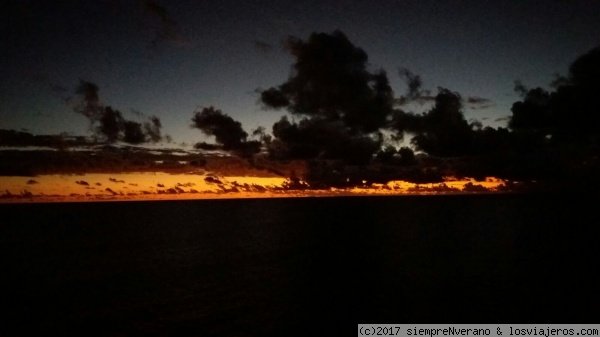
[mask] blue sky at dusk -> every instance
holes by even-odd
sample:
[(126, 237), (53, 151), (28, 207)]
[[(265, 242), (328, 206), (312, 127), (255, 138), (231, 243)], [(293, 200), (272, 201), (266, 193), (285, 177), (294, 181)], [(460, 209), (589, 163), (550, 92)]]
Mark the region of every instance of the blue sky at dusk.
[[(397, 97), (407, 89), (398, 74), (398, 68), (405, 67), (422, 77), (425, 88), (436, 92), (439, 85), (467, 96), (490, 99), (485, 108), (465, 105), (466, 119), (475, 118), (490, 126), (505, 126), (505, 121), (495, 121), (510, 114), (510, 106), (519, 98), (513, 91), (514, 81), (518, 79), (528, 86), (547, 86), (556, 72), (566, 74), (570, 63), (578, 56), (600, 44), (600, 1), (448, 1), (375, 1), (328, 0), (320, 1), (140, 1), (114, 0), (92, 1), (0, 1), (0, 129), (22, 129), (38, 134), (54, 134), (66, 132), (76, 135), (90, 134), (87, 119), (73, 111), (74, 93), (80, 78), (98, 84), (101, 102), (123, 112), (126, 117), (136, 119), (136, 112), (161, 117), (164, 133), (171, 135), (176, 142), (192, 143), (208, 139), (199, 130), (189, 128), (196, 108), (212, 105), (240, 121), (248, 132), (261, 124), (269, 130), (285, 111), (265, 111), (258, 102), (258, 89), (275, 86), (287, 80), (294, 59), (283, 51), (281, 41), (290, 34), (306, 40), (311, 32), (331, 32), (337, 28), (369, 55), (370, 70), (385, 69)], [(425, 111), (427, 107), (413, 106), (415, 112)]]

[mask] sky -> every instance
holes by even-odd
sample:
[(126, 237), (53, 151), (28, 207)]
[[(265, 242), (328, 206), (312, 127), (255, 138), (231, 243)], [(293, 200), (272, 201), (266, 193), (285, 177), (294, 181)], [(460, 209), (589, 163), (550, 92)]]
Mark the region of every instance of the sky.
[[(570, 63), (580, 55), (600, 44), (600, 2), (591, 0), (553, 1), (406, 1), (388, 0), (366, 1), (340, 0), (303, 1), (161, 1), (157, 0), (35, 1), (0, 0), (0, 129), (26, 130), (35, 134), (56, 134), (91, 135), (87, 118), (73, 111), (75, 91), (80, 79), (98, 84), (101, 103), (117, 109), (133, 120), (156, 114), (162, 121), (163, 133), (170, 135), (176, 143), (192, 143), (211, 140), (190, 126), (194, 111), (202, 107), (214, 106), (242, 123), (247, 132), (261, 125), (269, 129), (286, 111), (265, 110), (258, 101), (260, 90), (281, 84), (288, 78), (294, 59), (283, 50), (282, 41), (290, 35), (306, 40), (312, 32), (331, 32), (338, 29), (368, 54), (370, 70), (385, 69), (397, 97), (405, 93), (406, 85), (398, 74), (398, 68), (407, 68), (422, 77), (424, 89), (447, 88), (464, 96), (489, 99), (486, 105), (464, 106), (466, 119), (474, 118), (492, 127), (505, 126), (512, 103), (520, 99), (513, 91), (515, 79), (529, 86), (547, 86), (557, 73), (566, 74)], [(412, 106), (413, 112), (424, 112), (427, 106)]]

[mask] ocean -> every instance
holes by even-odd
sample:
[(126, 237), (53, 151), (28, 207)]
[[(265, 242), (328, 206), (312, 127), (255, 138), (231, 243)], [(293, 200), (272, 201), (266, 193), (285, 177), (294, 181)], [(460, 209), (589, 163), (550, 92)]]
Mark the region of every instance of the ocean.
[(599, 285), (598, 266), (600, 214), (579, 196), (560, 194), (494, 194), (476, 195), (200, 200), (188, 201), (98, 202), (31, 204), (0, 204), (0, 243), (2, 267), (1, 336), (292, 336), (353, 334), (357, 323), (598, 323)]

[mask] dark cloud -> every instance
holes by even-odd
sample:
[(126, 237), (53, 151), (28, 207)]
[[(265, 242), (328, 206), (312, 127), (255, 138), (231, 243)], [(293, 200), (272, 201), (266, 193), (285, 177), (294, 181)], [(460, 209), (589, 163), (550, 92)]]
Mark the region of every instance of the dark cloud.
[(394, 146), (388, 145), (383, 149), (376, 153), (376, 158), (382, 163), (388, 165), (392, 165), (407, 166), (412, 165), (416, 163), (414, 151), (408, 147), (401, 147), (398, 151)]
[(274, 46), (270, 44), (263, 41), (257, 40), (255, 40), (254, 43), (254, 47), (259, 51), (265, 53), (272, 51), (273, 47)]
[(414, 102), (422, 104), (435, 101), (435, 96), (431, 95), (431, 91), (422, 88), (422, 80), (420, 76), (415, 74), (407, 68), (399, 68), (398, 73), (400, 77), (405, 83), (407, 87), (406, 94), (395, 100), (395, 103), (399, 105), (403, 105)]
[(80, 79), (79, 85), (76, 89), (75, 93), (82, 98), (79, 104), (74, 107), (75, 111), (85, 116), (90, 120), (94, 121), (99, 119), (102, 112), (103, 108), (100, 103), (99, 94), (99, 89), (97, 85), (91, 82), (84, 80)]
[(522, 97), (524, 97), (527, 93), (528, 92), (528, 88), (519, 80), (515, 80), (514, 83), (514, 91)]
[(122, 126), (124, 135), (123, 134), (123, 139), (126, 143), (135, 144), (139, 144), (145, 142), (145, 135), (142, 129), (142, 124), (137, 122), (131, 121), (124, 121)]
[(261, 92), (261, 100), (263, 104), (267, 107), (275, 109), (286, 107), (290, 105), (290, 101), (286, 94), (284, 94), (281, 90), (272, 87), (268, 89)]
[(243, 156), (249, 156), (260, 151), (260, 142), (254, 141), (247, 141), (248, 134), (243, 129), (241, 123), (235, 120), (221, 111), (212, 107), (203, 108), (199, 111), (196, 111), (192, 119), (192, 127), (201, 130), (204, 134), (215, 137), (216, 142), (222, 146), (225, 151), (232, 151)]
[(21, 131), (0, 129), (0, 146), (29, 147), (33, 146), (44, 147), (49, 147), (59, 149), (64, 149), (72, 147), (85, 147), (95, 145), (97, 144), (86, 137), (78, 136), (69, 136), (68, 134), (64, 133), (57, 135), (35, 135), (28, 132)]
[(414, 97), (419, 95), (421, 91), (422, 83), (421, 77), (412, 73), (409, 69), (405, 68), (399, 68), (398, 72), (401, 79), (405, 80), (407, 87), (407, 93), (406, 93), (408, 97)]
[(407, 189), (407, 192), (412, 193), (452, 193), (460, 192), (461, 190), (458, 189), (453, 187), (448, 186), (444, 183), (439, 183), (441, 184), (434, 185), (430, 187), (424, 186), (419, 185), (411, 187)]
[(554, 76), (553, 80), (551, 81), (550, 86), (551, 87), (555, 89), (562, 86), (567, 85), (568, 85), (569, 81), (569, 80), (567, 77), (563, 76), (558, 73), (556, 73), (552, 76)]
[(220, 185), (224, 183), (216, 177), (212, 176), (208, 176), (203, 180), (208, 183), (212, 183)]
[(269, 147), (271, 157), (277, 159), (338, 159), (351, 164), (366, 164), (371, 160), (372, 156), (381, 146), (383, 138), (380, 134), (371, 134), (349, 133), (342, 121), (332, 121), (316, 118), (306, 118), (297, 123), (291, 122), (284, 116), (281, 120), (274, 124), (272, 131), (274, 138)]
[(105, 191), (113, 195), (114, 196), (120, 194), (118, 193), (113, 190), (109, 188), (106, 188)]
[(435, 156), (453, 156), (466, 155), (470, 153), (473, 127), (468, 123), (464, 117), (462, 109), (462, 99), (459, 93), (448, 90), (449, 89), (439, 88), (439, 92), (435, 98), (435, 103), (431, 110), (422, 114), (412, 114), (397, 110), (392, 119), (391, 128), (396, 131), (396, 139), (403, 139), (405, 133), (412, 134), (411, 143), (419, 150)]
[(377, 152), (376, 157), (378, 159), (383, 163), (386, 164), (391, 163), (394, 156), (397, 152), (397, 149), (393, 146), (389, 145)]
[(462, 100), (460, 95), (447, 89), (441, 89), (436, 98), (435, 105), (431, 110), (421, 116), (422, 120), (422, 129), (412, 138), (411, 142), (419, 150), (425, 151), (429, 154), (437, 156), (456, 156), (468, 154), (470, 150), (471, 136), (472, 129), (465, 119), (462, 110)]
[(600, 46), (595, 48), (580, 56), (571, 64), (569, 68), (568, 83), (581, 89), (587, 88), (588, 89), (596, 88), (600, 87)]
[(120, 134), (125, 125), (125, 121), (120, 111), (112, 109), (111, 107), (106, 107), (102, 112), (99, 118), (98, 123), (99, 124), (96, 129), (97, 133), (106, 137), (107, 142), (111, 143), (115, 142), (120, 138)]
[(549, 142), (545, 139), (550, 139), (550, 146), (559, 146), (562, 150), (576, 145), (577, 149), (564, 156), (571, 157), (576, 153), (590, 155), (597, 152), (600, 120), (600, 101), (597, 96), (600, 91), (600, 46), (577, 58), (570, 66), (568, 76), (559, 78), (559, 81), (553, 81), (554, 91), (548, 91), (542, 88), (529, 89), (522, 96), (522, 100), (514, 103), (511, 110), (512, 114), (509, 125), (514, 131), (527, 132), (538, 137), (540, 143)]
[(471, 106), (470, 109), (475, 110), (482, 110), (494, 107), (497, 104), (492, 103), (491, 104), (487, 104), (476, 106)]
[(292, 75), (286, 82), (261, 92), (261, 102), (268, 108), (276, 109), (285, 108), (293, 115), (301, 118), (299, 122), (290, 122), (285, 116), (272, 126), (273, 139), (268, 138), (268, 149), (272, 158), (285, 159), (322, 159), (341, 160), (348, 163), (367, 164), (381, 145), (382, 137), (378, 130), (385, 126), (391, 113), (394, 102), (393, 93), (386, 74), (383, 70), (372, 72), (367, 71), (367, 54), (360, 48), (351, 43), (343, 33), (336, 30), (332, 34), (322, 33), (312, 33), (307, 41), (294, 37), (287, 38), (284, 45), (286, 51), (295, 58)]
[[(260, 141), (272, 160), (305, 160), (306, 168), (303, 180), (311, 188), (367, 186), (375, 182), (406, 180), (414, 182), (440, 182), (448, 175), (465, 176), (483, 179), (487, 176), (507, 177), (518, 180), (547, 179), (565, 172), (577, 177), (574, 167), (587, 166), (585, 173), (599, 166), (597, 158), (600, 135), (600, 102), (596, 97), (600, 89), (600, 48), (579, 58), (572, 64), (568, 76), (558, 78), (553, 93), (541, 88), (529, 89), (517, 80), (514, 89), (523, 99), (513, 105), (511, 117), (496, 118), (496, 122), (508, 120), (509, 129), (485, 127), (477, 119), (465, 120), (464, 109), (484, 109), (496, 105), (490, 99), (464, 95), (440, 87), (436, 96), (424, 88), (422, 78), (404, 67), (398, 70), (407, 87), (405, 94), (395, 99), (385, 71), (371, 72), (366, 69), (368, 58), (365, 52), (351, 43), (342, 32), (336, 31), (331, 34), (313, 33), (306, 41), (293, 36), (285, 40), (285, 50), (295, 58), (291, 75), (284, 83), (260, 91), (260, 102), (268, 109), (285, 109), (293, 118), (283, 117), (272, 126), (272, 137), (267, 137), (265, 129), (258, 129), (251, 136)], [(247, 143), (248, 136), (239, 122), (211, 107), (208, 111), (197, 111), (193, 125), (209, 135), (214, 135), (222, 149), (233, 151)], [(383, 130), (392, 131), (391, 140), (402, 140), (407, 134), (414, 149), (421, 152), (417, 156), (410, 147), (399, 150), (384, 141)], [(425, 112), (414, 113), (392, 108), (400, 104), (433, 102)], [(463, 192), (487, 192), (486, 188), (475, 183), (463, 186)], [(431, 191), (448, 192), (457, 190), (444, 185), (438, 185)], [(296, 182), (290, 181), (290, 186), (306, 187)], [(371, 166), (375, 157), (378, 169)], [(232, 186), (243, 191), (244, 186)]]
[[(101, 103), (99, 93), (99, 87), (94, 83), (85, 80), (81, 80), (75, 92), (80, 97), (80, 101), (73, 107), (74, 111), (88, 118), (90, 125), (90, 129), (99, 137), (109, 143), (113, 143), (117, 141), (122, 141), (131, 144), (140, 144), (150, 142), (156, 143), (162, 141), (161, 128), (162, 126), (159, 118), (155, 116), (150, 117), (143, 124), (135, 121), (127, 120), (120, 111), (109, 106), (105, 106)], [(142, 112), (135, 111), (134, 115), (141, 116), (145, 116)]]
[(510, 118), (508, 125), (511, 129), (519, 130), (530, 129), (534, 129), (538, 130), (550, 127), (551, 120), (549, 107), (548, 105), (550, 101), (550, 93), (541, 88), (536, 88), (528, 91), (523, 97), (523, 101), (515, 102), (512, 107), (512, 115)]
[(341, 31), (335, 31), (331, 34), (313, 33), (306, 42), (296, 37), (289, 37), (286, 41), (286, 49), (296, 60), (293, 66), (293, 74), (284, 84), (264, 90), (261, 96), (262, 103), (271, 108), (287, 107), (290, 113), (303, 117), (324, 119), (331, 121), (341, 120), (345, 126), (358, 132), (374, 132), (384, 125), (391, 111), (393, 100), (393, 94), (384, 71), (373, 73), (367, 71), (367, 54), (360, 48), (353, 45)]
[(192, 127), (197, 128), (207, 135), (215, 137), (217, 143), (223, 145), (226, 150), (233, 149), (239, 147), (241, 143), (245, 142), (248, 135), (243, 129), (240, 122), (236, 121), (227, 114), (223, 114), (221, 110), (216, 109), (212, 106), (195, 112), (192, 122), (193, 122)]
[(222, 146), (217, 144), (213, 144), (204, 142), (198, 142), (193, 145), (194, 148), (197, 149), (205, 150), (210, 151), (221, 150), (222, 148)]
[(479, 97), (473, 96), (469, 96), (465, 99), (466, 104), (470, 105), (470, 108), (474, 110), (481, 110), (489, 108), (495, 106), (495, 102), (494, 104), (490, 99)]
[(156, 18), (158, 20), (157, 24), (153, 26), (153, 33), (154, 35), (150, 43), (150, 49), (158, 49), (163, 43), (168, 43), (174, 46), (179, 47), (189, 46), (191, 44), (188, 38), (184, 37), (177, 22), (173, 19), (165, 7), (153, 0), (146, 0), (142, 2), (145, 12)]
[[(568, 77), (557, 76), (551, 85), (552, 91), (540, 87), (529, 89), (519, 81), (515, 81), (515, 90), (522, 98), (513, 104), (508, 121), (509, 130), (502, 128), (495, 130), (487, 128), (475, 133), (479, 150), (475, 152), (485, 156), (485, 160), (469, 167), (480, 174), (484, 172), (518, 181), (536, 180), (546, 182), (560, 180), (570, 183), (584, 181), (588, 184), (599, 184), (597, 173), (600, 168), (598, 157), (600, 114), (600, 101), (597, 94), (600, 90), (600, 46), (579, 57), (570, 65)], [(502, 117), (499, 121), (507, 119)]]
[(468, 122), (471, 128), (475, 130), (481, 130), (483, 127), (483, 123), (478, 120), (474, 118), (470, 118)]
[(469, 96), (468, 98), (467, 96), (466, 102), (469, 104), (483, 105), (491, 103), (491, 100), (489, 99), (473, 96)]
[(485, 192), (489, 192), (491, 191), (487, 188), (479, 184), (474, 184), (471, 182), (469, 182), (464, 185), (462, 190), (465, 192), (471, 192), (480, 193)]
[[(162, 138), (161, 132), (162, 124), (160, 120), (157, 116), (151, 116), (147, 122), (144, 122), (144, 130), (148, 141), (156, 143), (161, 141), (163, 137)], [(170, 137), (169, 135), (166, 141), (170, 143)]]

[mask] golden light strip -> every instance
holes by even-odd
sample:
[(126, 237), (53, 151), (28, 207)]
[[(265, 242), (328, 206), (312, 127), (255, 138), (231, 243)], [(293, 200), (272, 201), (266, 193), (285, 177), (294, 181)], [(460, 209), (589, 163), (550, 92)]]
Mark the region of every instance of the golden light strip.
[(489, 178), (479, 182), (472, 179), (459, 179), (448, 177), (444, 183), (415, 184), (403, 181), (392, 181), (385, 184), (373, 184), (368, 186), (345, 189), (333, 188), (322, 190), (291, 190), (282, 187), (286, 179), (279, 177), (218, 176), (209, 174), (171, 174), (158, 172), (154, 173), (122, 173), (118, 174), (96, 173), (77, 175), (43, 175), (31, 178), (10, 176), (0, 177), (0, 202), (50, 202), (73, 201), (126, 200), (167, 200), (190, 199), (242, 198), (324, 196), (357, 195), (394, 195), (498, 192), (505, 182), (501, 179)]

